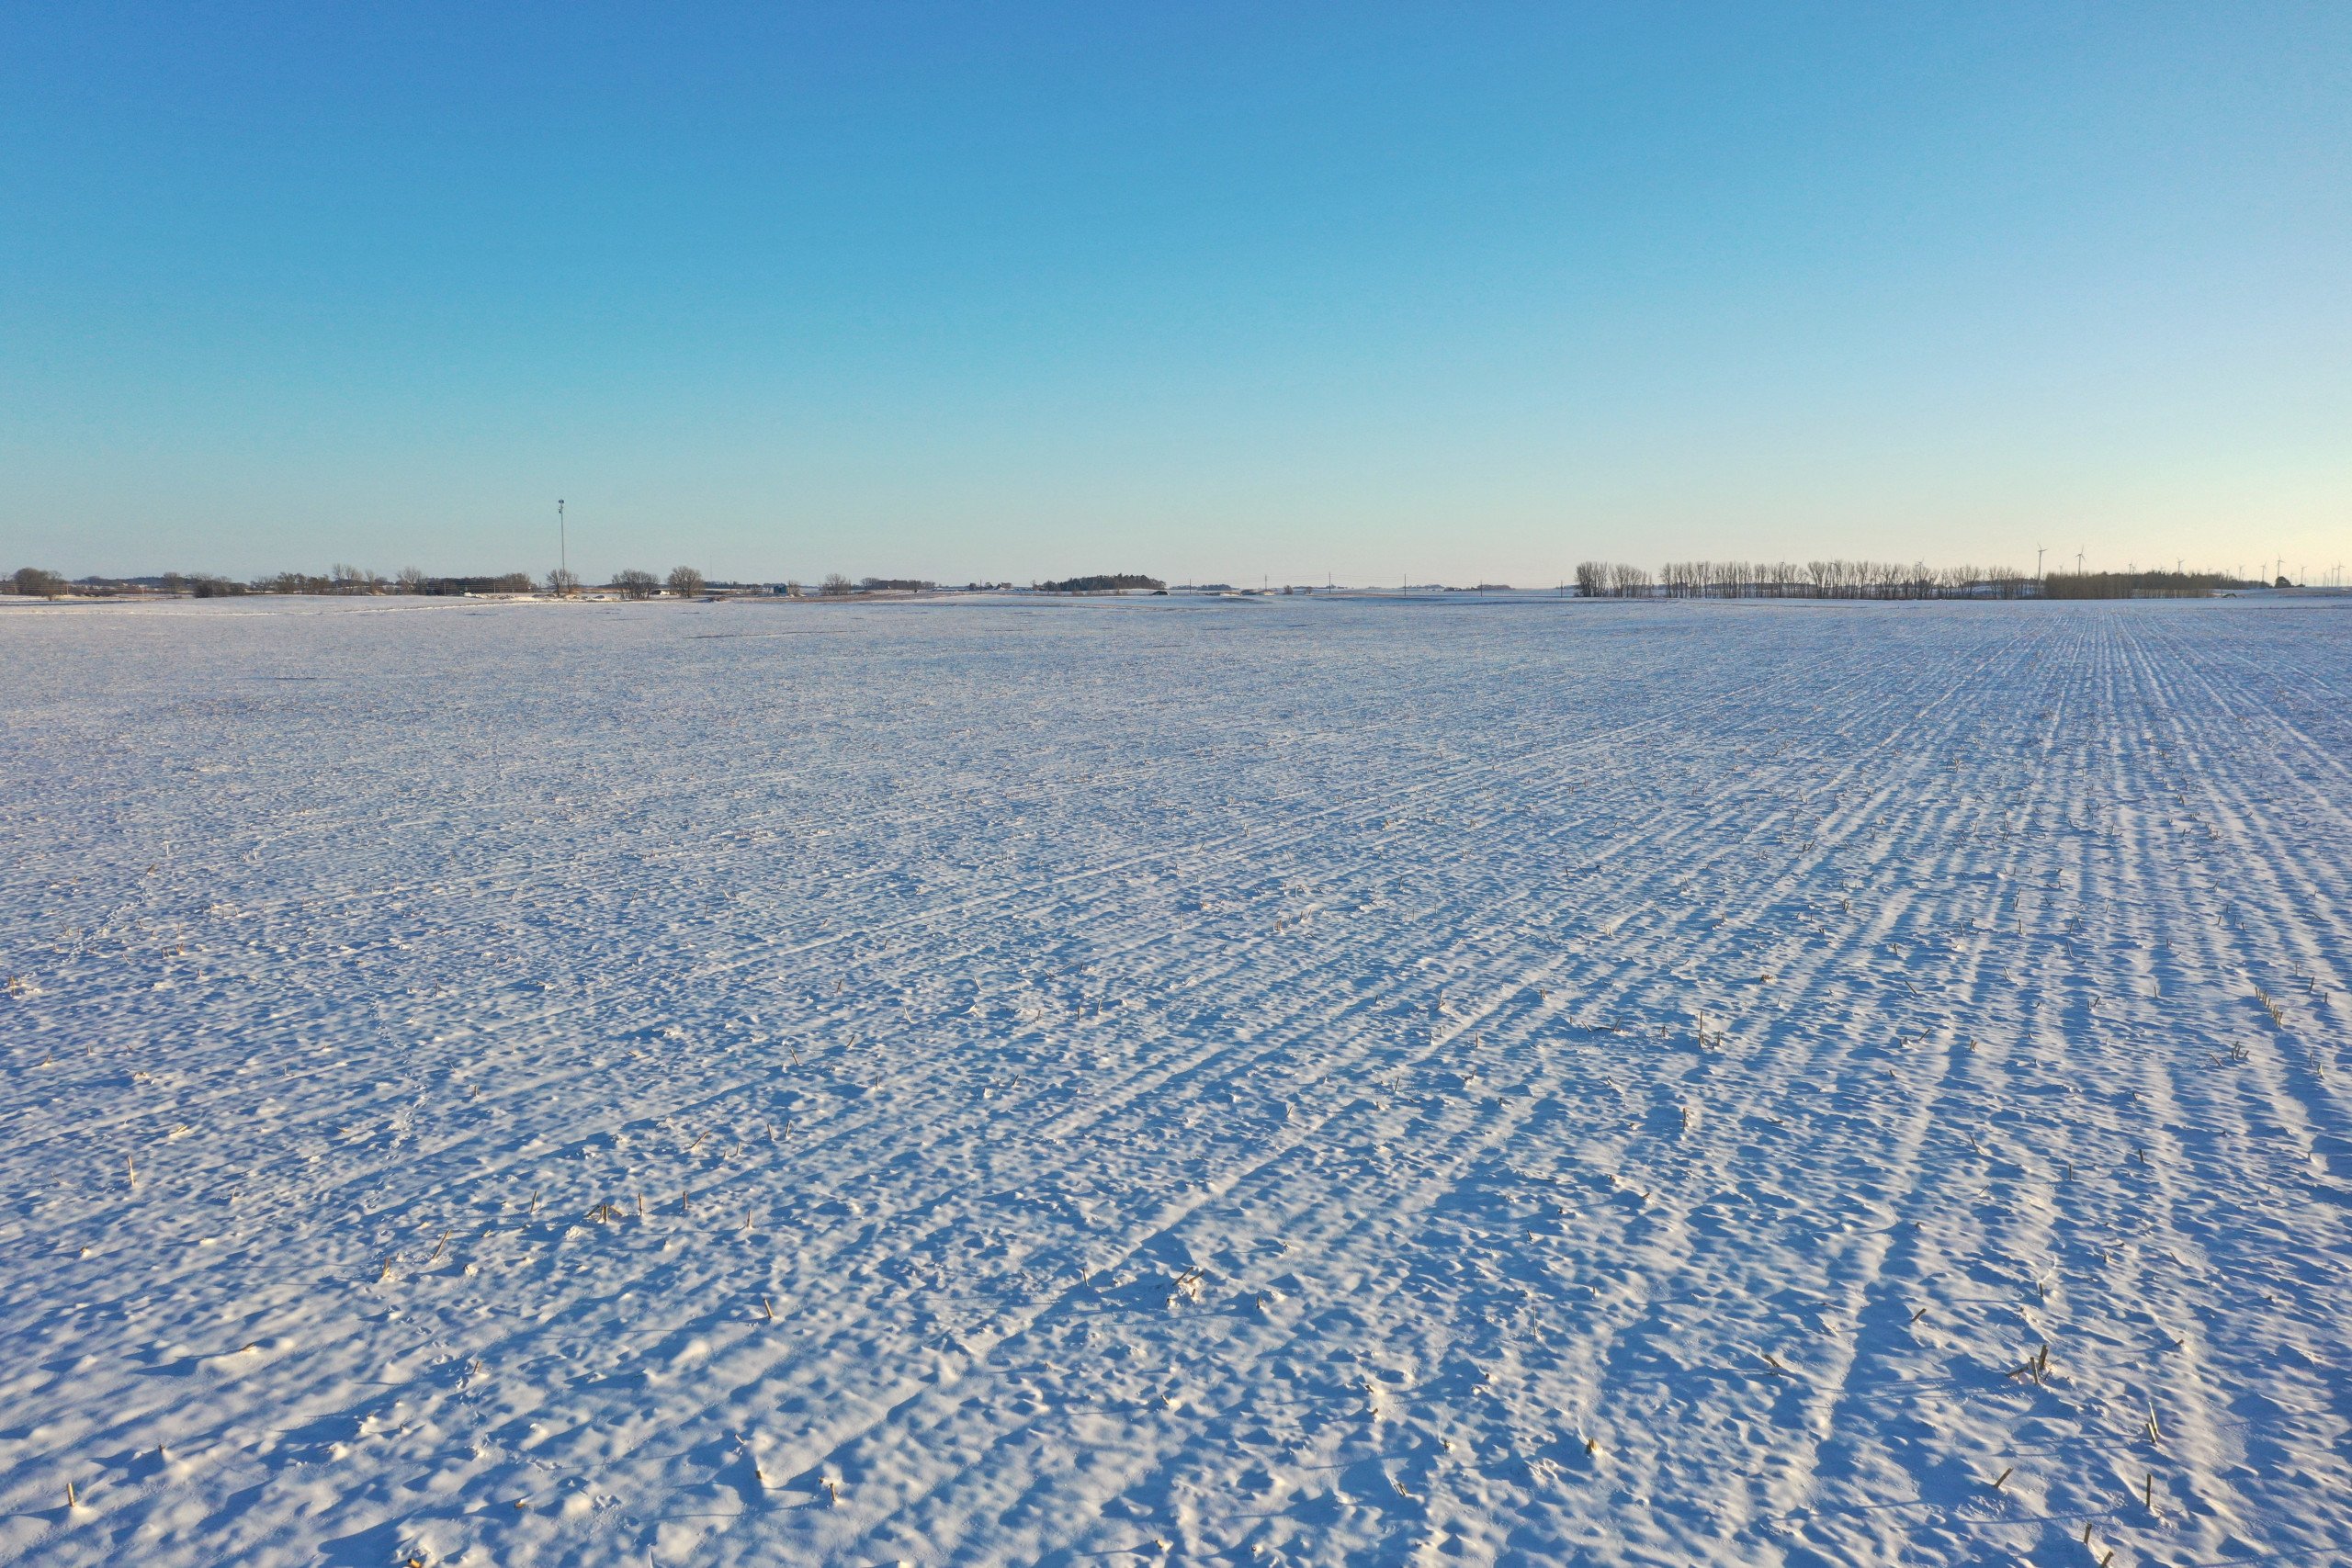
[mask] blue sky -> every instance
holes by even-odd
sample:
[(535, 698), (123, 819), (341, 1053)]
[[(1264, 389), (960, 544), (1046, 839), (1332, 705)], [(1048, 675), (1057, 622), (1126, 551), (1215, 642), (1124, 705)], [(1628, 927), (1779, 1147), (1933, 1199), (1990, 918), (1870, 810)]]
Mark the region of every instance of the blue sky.
[(574, 562), (591, 573), (692, 562), (717, 575), (911, 574), (957, 580), (1136, 569), (1176, 577), (1554, 581), (1584, 557), (1856, 555), (2031, 565), (2036, 543), (2101, 564), (2352, 560), (2352, 6), (39, 6), (8, 3), (0, 57), (0, 570), (26, 560), (74, 571), (367, 567), (543, 570), (554, 562), (553, 501), (569, 501)]

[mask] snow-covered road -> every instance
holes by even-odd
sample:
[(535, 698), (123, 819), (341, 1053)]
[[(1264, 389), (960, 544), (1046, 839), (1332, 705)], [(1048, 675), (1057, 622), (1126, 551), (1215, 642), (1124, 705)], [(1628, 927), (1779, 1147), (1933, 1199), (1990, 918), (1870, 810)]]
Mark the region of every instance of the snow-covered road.
[(550, 606), (284, 601), (0, 610), (0, 1560), (67, 1563), (1351, 1562), (2330, 1564), (2352, 1545), (2352, 603), (1815, 605), (1170, 601), (1016, 604)]

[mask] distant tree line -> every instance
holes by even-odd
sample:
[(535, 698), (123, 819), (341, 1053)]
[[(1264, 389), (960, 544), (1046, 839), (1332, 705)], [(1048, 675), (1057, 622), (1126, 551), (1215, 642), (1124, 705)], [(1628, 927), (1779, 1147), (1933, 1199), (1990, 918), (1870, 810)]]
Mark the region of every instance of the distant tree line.
[(357, 567), (339, 563), (323, 575), (287, 571), (260, 577), (242, 585), (220, 578), (181, 579), (177, 574), (165, 574), (163, 584), (167, 592), (188, 591), (201, 597), (243, 592), (272, 594), (453, 596), (486, 593), (526, 593), (535, 591), (531, 575), (520, 571), (481, 576), (431, 576), (415, 568), (405, 569), (390, 579)]
[[(2255, 586), (2223, 574), (2208, 572), (2131, 571), (2052, 574), (2043, 581), (2041, 596), (2055, 599), (2101, 599), (2151, 597), (2203, 597), (2220, 589)], [(2292, 586), (2281, 576), (2277, 586)]]
[[(1645, 569), (1614, 562), (1587, 561), (1576, 568), (1577, 589), (1582, 597), (1883, 599), (2070, 597), (2130, 597), (2145, 591), (2199, 594), (2230, 582), (2217, 574), (2143, 573), (2093, 574), (2080, 578), (2053, 575), (2042, 580), (2011, 568), (1964, 566), (1946, 568), (1865, 560), (1821, 559), (1805, 562), (1680, 561), (1665, 563), (1655, 578)], [(2100, 592), (2077, 591), (2075, 585), (2094, 582), (2103, 585)]]
[(1670, 562), (1661, 570), (1661, 587), (1669, 597), (1785, 597), (1912, 599), (1967, 596), (2020, 597), (2028, 591), (2029, 575), (2009, 569), (1966, 566), (1937, 569), (1923, 563), (1904, 564), (1862, 560), (1828, 559), (1797, 562)]
[[(155, 592), (205, 598), (251, 594), (458, 596), (470, 594), (524, 594), (540, 591), (559, 596), (577, 595), (584, 587), (578, 574), (559, 568), (538, 582), (524, 571), (479, 576), (433, 576), (411, 567), (390, 578), (351, 565), (338, 564), (322, 575), (285, 570), (241, 581), (215, 574), (167, 572), (158, 577), (119, 580), (91, 578), (74, 582), (54, 572), (34, 568), (20, 569), (5, 581), (13, 591), (22, 595), (58, 598), (76, 592)], [(699, 597), (708, 587), (703, 572), (682, 565), (661, 580), (640, 570), (617, 572), (605, 588), (626, 598), (650, 598), (665, 591), (679, 598)]]
[[(634, 569), (616, 571), (605, 587), (626, 600), (638, 601), (652, 599), (666, 591), (673, 597), (684, 599), (701, 597), (707, 590), (707, 580), (699, 570), (685, 566), (673, 567), (665, 579), (645, 570)], [(550, 572), (546, 591), (560, 597), (573, 595), (581, 591), (577, 577), (564, 572)]]
[[(2260, 586), (2220, 572), (2146, 571), (2053, 573), (2039, 579), (2011, 569), (1829, 559), (1807, 561), (1668, 561), (1657, 571), (1622, 562), (1584, 560), (1574, 570), (1577, 594), (1586, 598), (1744, 598), (1875, 599), (2004, 598), (2100, 599), (2204, 596), (2218, 590)], [(241, 581), (214, 574), (166, 572), (160, 577), (73, 581), (53, 571), (26, 566), (4, 581), (18, 595), (55, 599), (80, 592), (153, 592), (206, 598), (247, 594), (379, 595), (549, 594), (571, 598), (586, 590), (579, 575), (558, 568), (537, 582), (523, 571), (481, 576), (429, 576), (413, 567), (389, 578), (349, 564), (336, 564), (324, 574), (280, 572)], [(603, 590), (628, 600), (701, 597), (712, 587), (700, 570), (681, 565), (662, 578), (636, 568), (615, 572)], [(1073, 593), (1163, 590), (1162, 580), (1140, 574), (1096, 574), (1032, 584), (1035, 591)], [(928, 580), (868, 577), (854, 581), (838, 572), (826, 575), (816, 590), (822, 598), (846, 598), (861, 592), (924, 592), (938, 586)], [(804, 590), (795, 581), (780, 591), (798, 598)], [(2276, 586), (2292, 586), (2282, 575)]]
[(1623, 563), (1584, 561), (1575, 569), (1579, 595), (1583, 597), (1648, 597), (1653, 592), (1652, 578), (1645, 569)]
[(1166, 586), (1162, 580), (1137, 574), (1110, 574), (1075, 577), (1060, 581), (1042, 582), (1035, 585), (1040, 591), (1057, 592), (1088, 592), (1132, 590), (1159, 591)]

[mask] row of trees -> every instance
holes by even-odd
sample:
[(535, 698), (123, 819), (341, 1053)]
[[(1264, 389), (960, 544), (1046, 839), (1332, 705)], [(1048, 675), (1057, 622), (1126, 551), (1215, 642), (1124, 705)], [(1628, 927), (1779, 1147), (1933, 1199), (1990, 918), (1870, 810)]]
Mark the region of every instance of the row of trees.
[(1035, 584), (1036, 588), (1045, 592), (1073, 593), (1135, 591), (1156, 592), (1165, 589), (1164, 581), (1145, 575), (1122, 573), (1088, 575)]
[(1648, 597), (1654, 592), (1651, 575), (1645, 569), (1623, 563), (1586, 561), (1577, 564), (1576, 574), (1579, 595), (1588, 598), (1609, 597)]
[[(429, 576), (417, 568), (405, 569), (391, 579), (351, 565), (338, 564), (323, 574), (279, 572), (241, 581), (216, 575), (171, 573), (130, 583), (86, 580), (77, 585), (56, 572), (34, 568), (18, 569), (6, 581), (15, 593), (57, 599), (80, 592), (115, 592), (159, 587), (164, 592), (205, 598), (253, 594), (370, 595), (390, 594), (437, 596), (545, 592), (559, 596), (574, 596), (585, 589), (579, 574), (558, 569), (537, 582), (526, 572), (460, 577)], [(662, 579), (643, 570), (621, 570), (605, 587), (629, 599), (651, 598), (664, 592), (680, 598), (697, 597), (707, 591), (707, 579), (695, 568), (680, 566)], [(840, 579), (842, 592), (852, 592), (847, 579)]]
[[(213, 574), (164, 573), (162, 577), (123, 581), (87, 579), (76, 584), (56, 572), (28, 566), (0, 582), (18, 595), (60, 598), (78, 592), (111, 592), (161, 590), (166, 593), (209, 597), (252, 594), (360, 595), (391, 594), (436, 596), (542, 592), (560, 597), (574, 597), (589, 589), (579, 574), (559, 568), (537, 581), (526, 572), (466, 577), (431, 576), (413, 567), (389, 577), (351, 565), (339, 563), (322, 574), (279, 572), (242, 581)], [(700, 597), (710, 586), (703, 572), (680, 565), (662, 577), (636, 568), (616, 572), (602, 588), (629, 600)], [(938, 585), (927, 580), (867, 577), (856, 581), (836, 571), (814, 586), (817, 597), (846, 598), (864, 592), (929, 591)], [(803, 584), (790, 581), (783, 589), (791, 597), (804, 597)]]
[[(1835, 598), (1907, 599), (1968, 597), (2124, 598), (2152, 596), (2201, 596), (2222, 588), (2254, 586), (2223, 574), (2153, 571), (2055, 574), (2038, 580), (2007, 568), (1949, 567), (1836, 559), (1806, 562), (1668, 561), (1657, 573), (1623, 562), (1584, 561), (1575, 569), (1578, 594), (1587, 598)], [(480, 577), (430, 577), (412, 567), (389, 579), (349, 564), (336, 564), (323, 576), (284, 571), (242, 582), (216, 575), (165, 573), (159, 581), (164, 592), (213, 597), (249, 593), (452, 595), (544, 592), (562, 598), (585, 591), (580, 576), (559, 568), (538, 583), (523, 571)], [(628, 600), (700, 597), (708, 588), (703, 572), (682, 565), (662, 578), (635, 568), (616, 573), (605, 588)], [(124, 588), (132, 584), (75, 584), (55, 572), (28, 566), (6, 581), (17, 594), (56, 599), (84, 588)], [(862, 592), (913, 592), (936, 586), (926, 581), (868, 577), (857, 581), (833, 572), (817, 585), (820, 597), (845, 598)], [(1049, 592), (1080, 592), (1160, 589), (1161, 581), (1136, 573), (1074, 578), (1033, 585)], [(784, 592), (799, 598), (803, 587), (794, 581)]]
[(2010, 569), (1967, 566), (1946, 568), (1860, 560), (1827, 559), (1805, 562), (1682, 561), (1665, 563), (1654, 580), (1647, 570), (1622, 563), (1593, 561), (1580, 562), (1575, 574), (1580, 597), (1845, 598), (1897, 599), (1959, 597), (2026, 597), (2036, 591), (2033, 578)]
[[(2222, 574), (2207, 572), (2131, 571), (2090, 573), (2053, 573), (2042, 584), (2042, 595), (2053, 599), (2098, 599), (2151, 597), (2204, 597), (2218, 589), (2254, 586)], [(2283, 575), (2277, 580), (2276, 586), (2283, 588), (2293, 586)]]
[[(673, 597), (692, 598), (702, 596), (707, 585), (704, 575), (694, 568), (683, 566), (673, 568), (666, 580), (657, 579), (652, 573), (639, 570), (627, 570), (616, 573), (607, 587), (631, 601), (652, 599), (666, 590)], [(568, 573), (550, 573), (548, 591), (562, 597), (580, 592), (577, 580)], [(569, 583), (558, 581), (571, 577)]]

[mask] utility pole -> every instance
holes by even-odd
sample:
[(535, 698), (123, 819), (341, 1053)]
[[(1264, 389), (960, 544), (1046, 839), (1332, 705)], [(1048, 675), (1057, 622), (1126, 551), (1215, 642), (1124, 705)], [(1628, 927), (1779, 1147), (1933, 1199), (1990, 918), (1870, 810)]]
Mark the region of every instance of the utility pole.
[(568, 580), (568, 533), (565, 517), (565, 502), (560, 497), (558, 501), (560, 538), (560, 570)]

